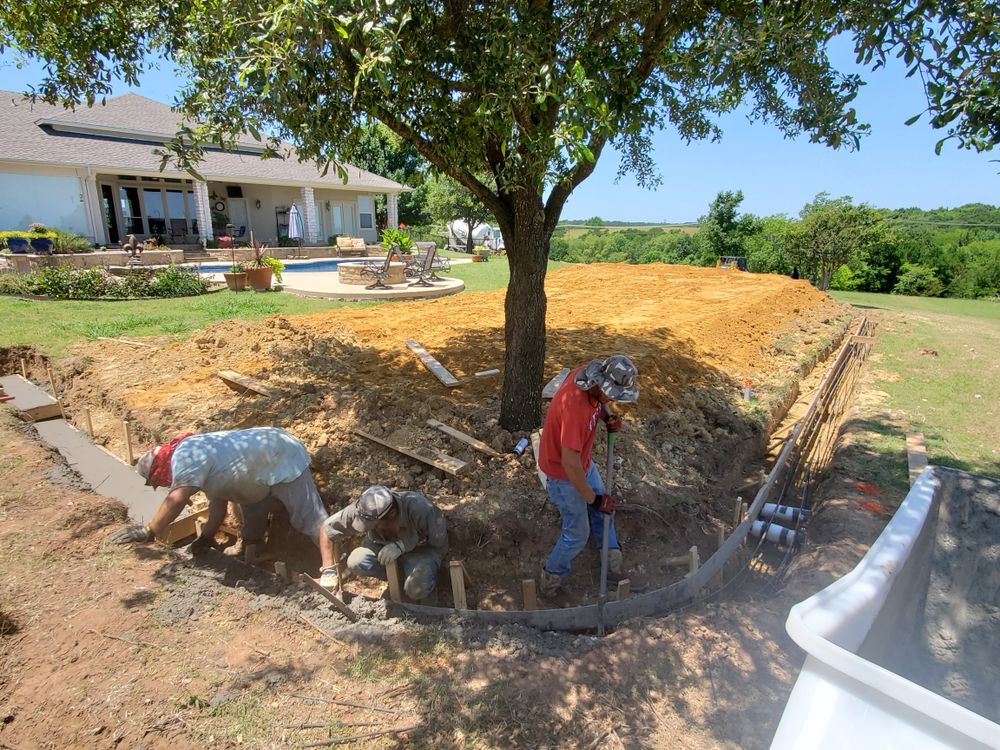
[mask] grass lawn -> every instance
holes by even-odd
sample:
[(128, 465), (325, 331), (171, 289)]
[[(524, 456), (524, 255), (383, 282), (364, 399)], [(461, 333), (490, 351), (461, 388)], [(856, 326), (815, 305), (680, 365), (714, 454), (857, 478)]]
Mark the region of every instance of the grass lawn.
[[(237, 293), (223, 291), (197, 298), (105, 302), (24, 300), (11, 297), (0, 297), (0, 319), (5, 323), (0, 335), (0, 346), (31, 345), (50, 356), (59, 357), (73, 341), (102, 337), (171, 335), (180, 340), (212, 323), (229, 319), (251, 320), (274, 314), (303, 314), (349, 306), (363, 306), (377, 304), (307, 299), (283, 293)], [(456, 265), (450, 275), (463, 279), (469, 291), (479, 291), (505, 287), (510, 279), (506, 256), (482, 263)], [(550, 262), (550, 269), (566, 264)]]
[[(908, 297), (860, 293), (833, 292), (835, 299), (872, 310), (881, 320), (871, 364), (874, 387), (885, 394), (883, 406), (906, 425), (906, 429), (924, 433), (930, 462), (1000, 477), (1000, 357), (1000, 304), (986, 301)], [(896, 430), (876, 430), (871, 426), (879, 444), (899, 446), (900, 436)]]

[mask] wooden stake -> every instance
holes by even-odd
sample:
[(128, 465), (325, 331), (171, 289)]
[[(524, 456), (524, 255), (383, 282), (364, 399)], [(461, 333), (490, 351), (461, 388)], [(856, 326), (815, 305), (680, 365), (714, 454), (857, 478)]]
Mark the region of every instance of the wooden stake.
[(617, 600), (620, 602), (627, 598), (630, 594), (630, 579), (624, 579), (619, 581), (617, 589)]
[(735, 500), (734, 505), (733, 516), (733, 520), (732, 524), (734, 528), (741, 523), (741, 513), (743, 502), (742, 497), (738, 496)]
[(396, 602), (402, 602), (403, 598), (398, 565), (398, 561), (395, 560), (386, 565), (389, 592), (391, 601)]
[(527, 611), (537, 610), (537, 603), (536, 584), (534, 579), (522, 579), (523, 609)]
[(59, 397), (56, 389), (53, 372), (50, 366), (47, 365), (46, 368), (47, 373), (50, 384), (51, 392), (53, 398), (58, 401)]
[(134, 464), (134, 457), (132, 445), (131, 426), (131, 422), (128, 420), (123, 420), (123, 430), (126, 447), (127, 459), (130, 466)]
[(724, 523), (720, 521), (717, 530), (717, 549), (720, 549), (723, 545), (725, 541), (725, 527)]
[(741, 505), (740, 521), (741, 523), (747, 519), (749, 507), (747, 503), (743, 502)]
[(91, 413), (89, 408), (84, 408), (84, 417), (88, 432), (91, 438), (95, 437), (94, 436), (94, 431), (92, 421)]
[(692, 546), (689, 551), (689, 575), (693, 575), (698, 569), (700, 565), (700, 560), (697, 546)]
[(20, 358), (20, 365), (22, 376), (26, 381), (28, 379), (26, 358)]
[(276, 561), (274, 564), (274, 571), (276, 575), (280, 577), (283, 581), (288, 582), (290, 581), (287, 565), (284, 561)]
[(467, 610), (468, 607), (465, 588), (464, 573), (461, 561), (452, 560), (449, 565), (455, 610)]

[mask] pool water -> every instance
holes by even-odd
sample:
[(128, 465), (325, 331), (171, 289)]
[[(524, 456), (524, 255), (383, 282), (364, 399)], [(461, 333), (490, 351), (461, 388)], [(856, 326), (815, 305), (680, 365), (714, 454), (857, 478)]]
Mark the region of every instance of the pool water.
[[(323, 272), (336, 271), (340, 263), (349, 262), (358, 262), (357, 257), (347, 259), (327, 259), (286, 264), (283, 274), (301, 272)], [(228, 272), (232, 263), (205, 263), (195, 267), (199, 273), (212, 274)]]

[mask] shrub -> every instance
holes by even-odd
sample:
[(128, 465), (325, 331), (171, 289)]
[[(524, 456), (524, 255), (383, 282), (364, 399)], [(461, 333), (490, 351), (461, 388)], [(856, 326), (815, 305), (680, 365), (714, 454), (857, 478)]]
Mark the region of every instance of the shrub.
[(57, 229), (54, 231), (53, 244), (53, 253), (58, 254), (64, 254), (90, 252), (94, 246), (92, 242), (82, 235), (72, 232)]
[(210, 284), (196, 273), (173, 266), (151, 273), (140, 270), (131, 271), (120, 277), (113, 276), (101, 267), (81, 270), (65, 265), (41, 268), (38, 272), (26, 274), (0, 274), (0, 293), (13, 294), (31, 294), (66, 299), (100, 298), (109, 299), (192, 296), (202, 294), (208, 291)]
[(413, 252), (414, 246), (413, 241), (409, 233), (403, 229), (385, 229), (382, 233), (382, 238), (381, 247), (388, 251), (394, 242), (402, 253), (409, 254)]
[(149, 296), (160, 297), (171, 297), (188, 296), (204, 294), (209, 289), (209, 282), (195, 272), (183, 269), (171, 265), (166, 268), (156, 272), (149, 284)]
[(917, 264), (904, 263), (900, 274), (892, 290), (892, 294), (916, 296), (938, 297), (944, 292), (944, 285), (937, 277), (933, 269)]
[(847, 264), (839, 266), (831, 278), (829, 288), (833, 290), (850, 291), (854, 291), (860, 288), (863, 283), (864, 279), (853, 271)]

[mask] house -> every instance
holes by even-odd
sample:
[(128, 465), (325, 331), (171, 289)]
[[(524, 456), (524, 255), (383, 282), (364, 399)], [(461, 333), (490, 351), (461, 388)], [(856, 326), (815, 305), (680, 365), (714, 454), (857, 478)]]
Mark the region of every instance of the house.
[(295, 157), (262, 159), (263, 148), (259, 141), (241, 141), (236, 152), (209, 149), (197, 168), (204, 181), (170, 167), (161, 172), (154, 150), (173, 138), (181, 117), (168, 106), (131, 92), (107, 99), (106, 104), (70, 109), (25, 100), (18, 92), (0, 91), (0, 229), (26, 229), (31, 221), (76, 232), (104, 245), (122, 242), (129, 233), (141, 238), (158, 234), (174, 245), (195, 244), (213, 239), (230, 223), (237, 239), (256, 238), (273, 243), (288, 235), (288, 208), (296, 204), (303, 220), (305, 244), (326, 244), (329, 235), (348, 235), (378, 242), (373, 203), (377, 193), (387, 197), (389, 227), (398, 227), (397, 199), (403, 185), (349, 165), (346, 185), (332, 168), (325, 177), (315, 162), (299, 162)]

